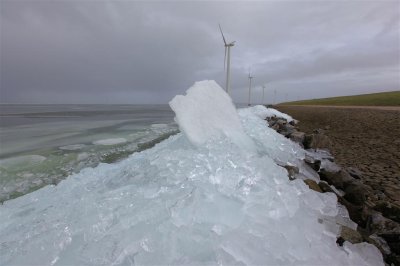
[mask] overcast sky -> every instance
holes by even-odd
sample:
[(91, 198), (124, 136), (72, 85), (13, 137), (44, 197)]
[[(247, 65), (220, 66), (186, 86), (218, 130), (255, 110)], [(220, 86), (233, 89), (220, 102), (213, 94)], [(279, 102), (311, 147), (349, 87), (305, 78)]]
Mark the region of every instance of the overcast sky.
[(275, 89), (278, 101), (400, 90), (400, 1), (307, 1), (223, 2), (165, 1), (161, 2), (113, 1), (22, 1), (0, 0), (1, 21), (0, 102), (23, 103), (166, 103), (177, 94), (182, 94), (196, 81), (213, 78), (224, 88), (224, 46), (218, 27), (220, 22), (228, 41), (237, 41), (231, 51), (232, 85), (233, 97), (236, 102), (247, 102), (248, 72), (250, 67), (254, 77), (253, 101), (261, 101), (261, 85), (266, 84), (266, 97), (271, 103)]

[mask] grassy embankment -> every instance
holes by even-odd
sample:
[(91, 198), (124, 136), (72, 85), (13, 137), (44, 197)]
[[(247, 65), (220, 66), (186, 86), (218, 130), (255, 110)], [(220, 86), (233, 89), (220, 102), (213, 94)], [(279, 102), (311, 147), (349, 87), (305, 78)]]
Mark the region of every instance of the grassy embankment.
[(358, 95), (337, 97), (317, 99), (306, 100), (289, 102), (281, 103), (278, 105), (316, 105), (339, 106), (400, 106), (400, 91), (394, 91), (390, 92), (376, 93), (370, 94)]

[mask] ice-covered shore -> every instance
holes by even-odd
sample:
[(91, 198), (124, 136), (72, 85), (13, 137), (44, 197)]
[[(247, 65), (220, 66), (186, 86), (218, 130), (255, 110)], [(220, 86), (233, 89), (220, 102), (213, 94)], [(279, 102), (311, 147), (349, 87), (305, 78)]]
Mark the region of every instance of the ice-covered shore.
[(270, 129), (262, 118), (272, 111), (260, 106), (242, 109), (236, 112), (229, 97), (214, 81), (203, 81), (195, 84), (186, 95), (175, 98), (171, 104), (182, 132), (143, 152), (132, 154), (127, 160), (114, 164), (102, 164), (95, 168), (89, 168), (69, 177), (56, 186), (49, 186), (19, 198), (5, 202), (0, 208), (0, 253), (2, 265), (165, 265), (188, 264), (207, 265), (383, 265), (382, 256), (375, 246), (364, 243), (356, 244), (346, 243), (340, 248), (336, 243), (336, 234), (339, 226), (333, 222), (338, 212), (336, 196), (331, 193), (319, 193), (309, 189), (300, 179), (289, 181), (286, 170), (277, 163), (289, 163), (300, 167), (305, 151), (299, 146)]

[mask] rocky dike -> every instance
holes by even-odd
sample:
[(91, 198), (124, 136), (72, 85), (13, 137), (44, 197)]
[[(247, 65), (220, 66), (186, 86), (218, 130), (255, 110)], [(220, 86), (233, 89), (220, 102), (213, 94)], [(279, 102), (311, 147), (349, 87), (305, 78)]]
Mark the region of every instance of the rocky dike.
[(299, 170), (295, 166), (287, 165), (281, 165), (288, 170), (289, 179), (301, 178), (312, 189), (320, 193), (332, 192), (336, 194), (338, 201), (341, 205), (345, 206), (351, 219), (358, 225), (356, 230), (343, 226), (340, 235), (337, 239), (337, 244), (342, 245), (346, 240), (352, 243), (367, 242), (373, 244), (382, 252), (386, 265), (400, 265), (400, 206), (388, 199), (379, 188), (375, 188), (365, 183), (361, 171), (354, 167), (342, 167), (335, 162), (335, 158), (331, 155), (330, 150), (333, 144), (331, 140), (326, 134), (329, 127), (322, 129), (316, 129), (310, 134), (300, 131), (296, 120), (289, 122), (283, 118), (273, 117), (266, 119), (269, 126), (281, 134), (302, 146), (308, 152), (304, 160), (319, 176), (321, 181), (318, 183), (310, 178), (299, 176)]

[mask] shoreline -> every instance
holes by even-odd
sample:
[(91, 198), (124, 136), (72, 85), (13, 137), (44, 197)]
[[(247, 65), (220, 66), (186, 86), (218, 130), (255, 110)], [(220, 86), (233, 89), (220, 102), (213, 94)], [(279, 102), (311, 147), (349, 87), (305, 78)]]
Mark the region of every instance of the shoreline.
[(300, 130), (308, 134), (312, 133), (317, 129), (323, 129), (326, 135), (330, 138), (331, 144), (329, 148), (340, 165), (344, 167), (355, 167), (361, 170), (363, 181), (368, 185), (380, 191), (389, 197), (390, 202), (400, 205), (400, 141), (398, 137), (400, 134), (400, 113), (391, 110), (375, 109), (349, 108), (314, 107), (290, 106), (279, 106), (278, 109), (293, 116), (301, 122), (299, 124)]
[[(303, 134), (304, 138), (300, 143), (305, 146), (314, 146), (304, 148), (323, 149), (328, 149), (332, 154), (336, 163), (341, 167), (337, 173), (322, 170), (318, 171), (320, 178), (346, 193), (342, 195), (337, 193), (338, 201), (348, 209), (350, 216), (358, 225), (356, 234), (350, 236), (358, 235), (358, 241), (365, 241), (373, 244), (380, 249), (387, 263), (396, 265), (400, 264), (400, 252), (399, 248), (400, 236), (400, 159), (398, 152), (400, 148), (400, 142), (397, 138), (400, 134), (400, 114), (391, 110), (352, 108), (325, 108), (310, 106), (277, 106), (278, 110), (288, 114), (300, 121), (296, 125), (297, 131), (294, 138), (290, 134), (285, 136), (295, 141), (297, 136)], [(290, 128), (284, 127), (274, 128), (282, 134), (286, 134)], [(325, 189), (321, 181), (316, 187), (325, 192), (333, 192)]]

